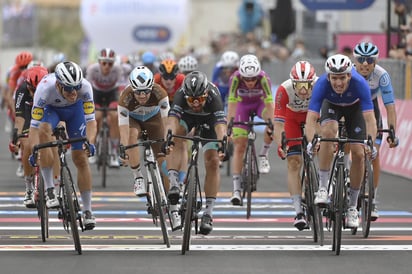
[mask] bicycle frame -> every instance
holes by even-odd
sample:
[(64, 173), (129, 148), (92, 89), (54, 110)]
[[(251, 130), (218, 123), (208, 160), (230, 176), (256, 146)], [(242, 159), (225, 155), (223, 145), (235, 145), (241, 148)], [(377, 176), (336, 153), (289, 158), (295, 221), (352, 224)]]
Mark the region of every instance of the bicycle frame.
[(148, 211), (152, 216), (153, 222), (158, 227), (158, 217), (159, 219), (163, 237), (164, 243), (169, 249), (170, 245), (169, 235), (166, 224), (165, 215), (166, 213), (169, 217), (170, 225), (171, 223), (169, 213), (169, 209), (167, 197), (165, 191), (164, 186), (159, 167), (152, 148), (152, 144), (162, 142), (164, 142), (164, 139), (150, 140), (149, 141), (147, 131), (142, 131), (142, 137), (140, 142), (126, 146), (120, 149), (122, 155), (127, 150), (141, 145), (144, 149), (143, 154), (144, 165), (146, 169), (147, 181), (147, 192), (150, 194), (146, 196), (149, 208)]
[(255, 144), (256, 137), (256, 133), (254, 129), (254, 126), (264, 125), (269, 127), (273, 130), (273, 125), (270, 119), (266, 122), (257, 122), (253, 119), (257, 115), (253, 112), (249, 114), (249, 119), (247, 122), (241, 121), (234, 121), (234, 118), (231, 119), (228, 126), (228, 135), (231, 136), (233, 125), (244, 125), (248, 127), (247, 134), (247, 142), (246, 149), (245, 153), (243, 157), (243, 167), (241, 172), (242, 178), (241, 184), (242, 190), (242, 198), (240, 202), (240, 206), (243, 206), (243, 200), (246, 196), (247, 203), (246, 212), (246, 218), (249, 219), (251, 215), (252, 193), (257, 190), (257, 182), (260, 176), (257, 160)]
[(60, 126), (55, 129), (53, 134), (57, 138), (56, 140), (40, 144), (34, 146), (33, 150), (33, 154), (36, 160), (38, 157), (38, 152), (40, 149), (57, 147), (60, 163), (60, 175), (61, 179), (58, 193), (59, 207), (58, 217), (62, 220), (63, 227), (67, 233), (71, 233), (74, 241), (75, 249), (80, 255), (82, 251), (78, 229), (78, 224), (83, 232), (84, 229), (80, 213), (80, 204), (78, 200), (75, 186), (73, 182), (72, 175), (66, 160), (66, 145), (78, 142), (83, 142), (87, 141), (87, 137), (83, 137), (67, 139), (66, 136), (64, 127)]

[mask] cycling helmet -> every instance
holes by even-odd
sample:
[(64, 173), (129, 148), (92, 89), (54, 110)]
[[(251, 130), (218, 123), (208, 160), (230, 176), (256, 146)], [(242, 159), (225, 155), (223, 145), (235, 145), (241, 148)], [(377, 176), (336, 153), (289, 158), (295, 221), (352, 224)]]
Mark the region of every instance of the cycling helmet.
[(48, 74), (48, 69), (42, 66), (35, 66), (30, 68), (27, 71), (27, 76), (25, 80), (27, 84), (34, 88), (34, 91), (37, 87), (37, 86), (43, 77)]
[(169, 51), (168, 51), (161, 53), (159, 56), (159, 60), (162, 61), (166, 60), (167, 59), (175, 60), (176, 59), (174, 53)]
[(243, 56), (240, 60), (239, 71), (241, 76), (244, 77), (255, 77), (259, 75), (261, 71), (261, 68), (260, 63), (257, 57), (256, 56), (251, 54), (248, 54)]
[(325, 64), (325, 71), (329, 74), (341, 74), (350, 73), (352, 69), (353, 65), (351, 61), (347, 56), (340, 54), (335, 54), (337, 55), (330, 56), (327, 60)]
[(290, 74), (290, 79), (295, 82), (309, 82), (313, 81), (316, 77), (316, 74), (315, 69), (309, 62), (305, 61), (298, 61), (292, 68)]
[(151, 90), (153, 86), (154, 82), (154, 79), (152, 71), (148, 68), (144, 66), (137, 66), (137, 67), (133, 69), (131, 73), (129, 75), (129, 81), (133, 90)]
[(16, 56), (15, 60), (15, 64), (20, 67), (26, 67), (33, 59), (33, 54), (27, 51), (22, 51)]
[(188, 74), (187, 74), (184, 80), (183, 86), (183, 90), (186, 96), (193, 97), (199, 97), (204, 96), (206, 92), (208, 87), (208, 82), (207, 75), (202, 72), (198, 71), (194, 71)]
[(149, 51), (147, 51), (142, 54), (141, 59), (143, 64), (152, 64), (156, 61), (156, 57), (153, 52)]
[(73, 62), (69, 61), (68, 61), (57, 64), (55, 70), (55, 75), (58, 82), (63, 85), (69, 87), (77, 87), (82, 84), (83, 77), (83, 73), (81, 67), (77, 64)]
[(101, 50), (98, 55), (98, 60), (101, 61), (105, 61), (114, 62), (116, 60), (116, 56), (115, 51), (109, 48), (105, 48)]
[(196, 58), (192, 56), (188, 55), (183, 57), (179, 60), (178, 66), (179, 70), (179, 71), (183, 73), (188, 73), (197, 70), (198, 66), (198, 62)]
[(42, 61), (38, 60), (33, 60), (27, 65), (27, 69), (37, 66), (44, 66), (44, 63)]
[(222, 67), (238, 67), (239, 65), (239, 56), (236, 52), (232, 51), (227, 51), (223, 53), (220, 60), (220, 63)]
[(174, 79), (176, 76), (178, 72), (178, 66), (174, 60), (170, 59), (167, 59), (162, 61), (159, 67), (159, 71), (163, 78), (168, 79)]
[(377, 58), (379, 54), (379, 51), (377, 46), (372, 43), (367, 42), (364, 42), (357, 44), (354, 49), (353, 53), (355, 57), (370, 57)]

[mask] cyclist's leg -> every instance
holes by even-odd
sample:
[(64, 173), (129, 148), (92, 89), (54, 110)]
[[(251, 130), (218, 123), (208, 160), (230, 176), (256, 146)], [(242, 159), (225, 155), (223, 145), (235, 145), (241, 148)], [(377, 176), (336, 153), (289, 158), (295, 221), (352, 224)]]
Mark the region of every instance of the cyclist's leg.
[[(110, 160), (110, 166), (113, 167), (119, 167), (118, 155), (119, 137), (120, 133), (119, 135), (118, 115), (117, 111), (109, 111), (108, 114), (109, 133), (111, 144), (112, 151), (110, 153), (112, 156)], [(119, 91), (115, 90), (110, 92), (111, 96), (108, 100), (108, 106), (111, 108), (117, 108), (118, 102), (118, 92)]]
[[(130, 149), (126, 153), (129, 158), (129, 164), (133, 177), (133, 188), (135, 195), (140, 197), (145, 196), (147, 192), (143, 175), (141, 169), (140, 156), (139, 151), (139, 147), (135, 147)], [(129, 121), (129, 133), (128, 144), (132, 144), (136, 143), (141, 132), (141, 126), (140, 122), (130, 118)], [(126, 126), (128, 125), (123, 125)]]
[[(270, 149), (272, 142), (273, 136), (273, 132), (270, 134), (268, 134), (270, 128), (266, 127), (265, 128), (264, 136), (264, 141), (258, 156), (259, 156), (259, 169), (260, 173), (269, 173), (270, 171), (270, 164), (268, 158), (269, 149)], [(274, 110), (273, 103), (266, 103), (262, 100), (258, 106), (257, 105), (257, 110), (256, 112), (260, 118), (262, 118), (265, 122), (269, 119), (271, 120), (273, 125), (273, 116)]]

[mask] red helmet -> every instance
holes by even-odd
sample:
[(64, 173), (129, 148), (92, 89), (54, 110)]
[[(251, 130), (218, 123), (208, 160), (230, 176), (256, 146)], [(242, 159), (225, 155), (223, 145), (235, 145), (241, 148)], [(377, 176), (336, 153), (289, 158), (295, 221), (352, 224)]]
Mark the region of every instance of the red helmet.
[(290, 74), (290, 78), (292, 81), (301, 82), (310, 82), (316, 79), (316, 73), (314, 68), (309, 62), (305, 61), (298, 61), (292, 68)]
[(33, 54), (27, 51), (21, 51), (16, 57), (15, 62), (17, 66), (22, 67), (26, 67), (33, 59)]
[(29, 68), (27, 71), (26, 83), (35, 89), (37, 88), (37, 86), (43, 77), (48, 74), (48, 72), (47, 68), (40, 66), (36, 66)]

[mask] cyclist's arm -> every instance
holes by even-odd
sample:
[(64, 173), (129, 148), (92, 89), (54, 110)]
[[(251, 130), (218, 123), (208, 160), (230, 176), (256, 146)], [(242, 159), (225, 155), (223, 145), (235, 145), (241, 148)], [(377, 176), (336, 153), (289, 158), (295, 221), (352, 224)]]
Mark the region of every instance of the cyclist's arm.
[(230, 80), (230, 84), (228, 100), (228, 106), (227, 121), (229, 121), (236, 115), (237, 105), (239, 101), (239, 99), (237, 96), (237, 91), (239, 84), (239, 79), (237, 76), (233, 76), (233, 74)]
[(392, 125), (396, 133), (397, 119), (395, 104), (391, 104), (389, 105), (385, 105), (386, 110), (387, 114), (387, 124), (388, 128)]
[(392, 125), (396, 131), (396, 123), (397, 121), (395, 105), (395, 98), (392, 84), (391, 83), (391, 79), (388, 73), (385, 71), (381, 76), (379, 79), (379, 88), (381, 92), (382, 101), (383, 101), (387, 114), (387, 122), (388, 128)]
[(222, 140), (225, 135), (226, 137), (227, 132), (227, 128), (226, 124), (221, 123), (217, 123), (215, 126), (215, 130), (217, 138), (217, 139)]
[(372, 138), (374, 142), (377, 134), (377, 129), (375, 116), (373, 111), (366, 111), (362, 113), (365, 121), (366, 127), (367, 137), (369, 134)]
[[(118, 119), (120, 138), (120, 144), (127, 145), (129, 144), (129, 111), (126, 107), (119, 105), (118, 106)], [(121, 102), (123, 101), (118, 101)]]
[(279, 148), (280, 145), (281, 147), (281, 135), (284, 130), (284, 126), (286, 115), (286, 110), (287, 104), (289, 100), (288, 95), (285, 89), (282, 85), (280, 85), (277, 90), (275, 100), (274, 109), (274, 137), (275, 141)]
[(306, 135), (308, 141), (312, 141), (315, 135), (317, 126), (317, 121), (319, 117), (319, 113), (311, 111), (308, 111), (306, 118), (306, 123), (305, 127)]

